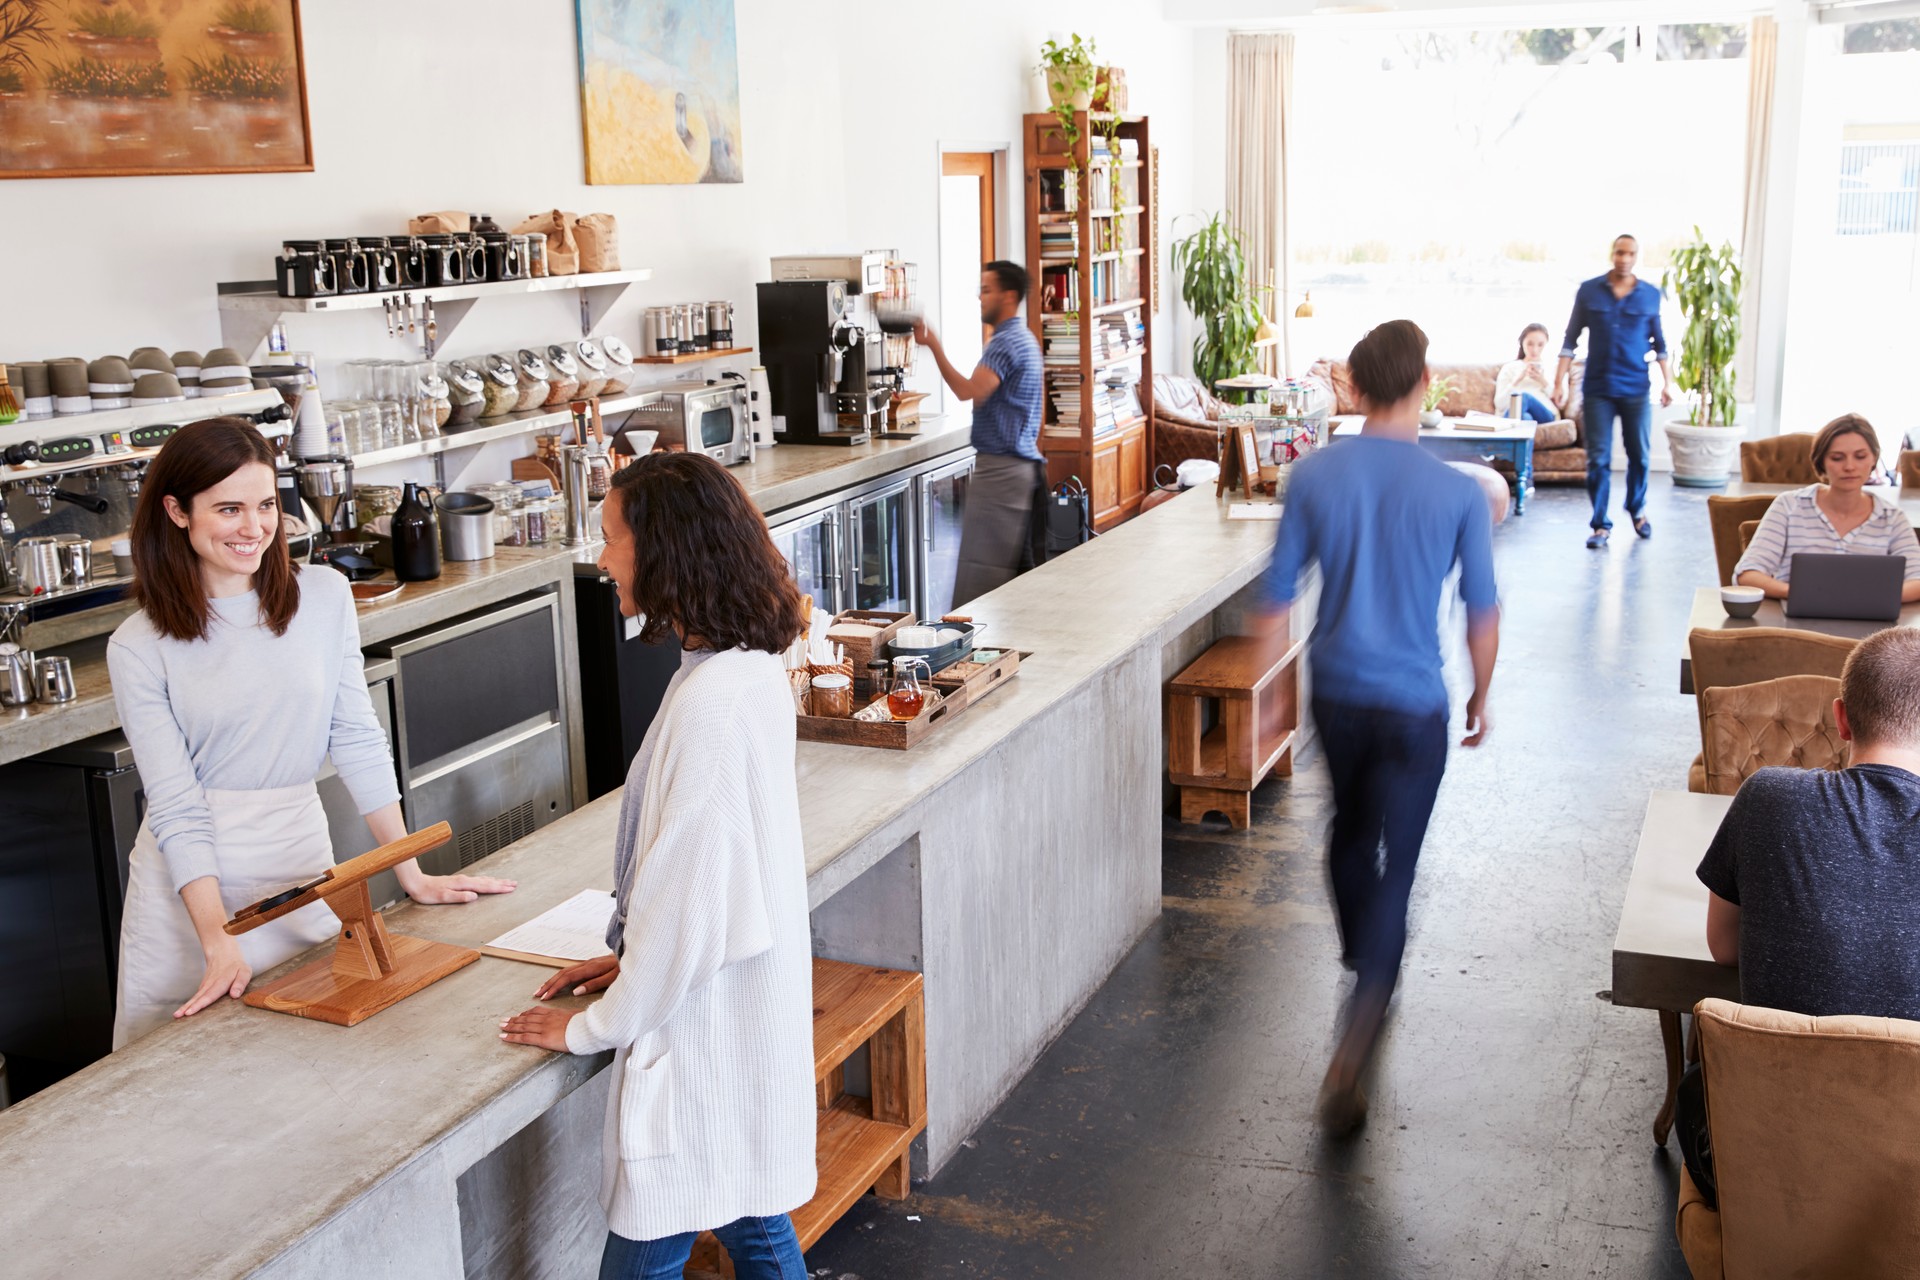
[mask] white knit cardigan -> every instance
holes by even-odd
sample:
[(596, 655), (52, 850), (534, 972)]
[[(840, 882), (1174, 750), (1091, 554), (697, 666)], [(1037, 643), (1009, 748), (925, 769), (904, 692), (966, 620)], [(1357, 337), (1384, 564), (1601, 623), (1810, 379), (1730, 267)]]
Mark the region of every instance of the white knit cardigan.
[(791, 1211), (811, 1199), (816, 1183), (810, 934), (795, 771), (793, 699), (777, 656), (736, 650), (715, 655), (690, 672), (661, 711), (662, 727), (645, 778), (628, 777), (617, 838), (635, 842), (639, 860), (629, 901), (620, 974), (598, 1001), (568, 1023), (567, 1044), (574, 1054), (615, 1049), (605, 1135), (603, 1201), (612, 1231), (631, 1240), (648, 1240)]

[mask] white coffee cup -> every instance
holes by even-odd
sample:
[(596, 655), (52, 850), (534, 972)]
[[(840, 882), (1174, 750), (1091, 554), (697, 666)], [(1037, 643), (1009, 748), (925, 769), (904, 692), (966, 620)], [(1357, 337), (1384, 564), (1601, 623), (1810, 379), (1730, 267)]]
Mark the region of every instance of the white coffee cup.
[(134, 570), (130, 539), (113, 539), (110, 548), (116, 575), (123, 578), (132, 578)]

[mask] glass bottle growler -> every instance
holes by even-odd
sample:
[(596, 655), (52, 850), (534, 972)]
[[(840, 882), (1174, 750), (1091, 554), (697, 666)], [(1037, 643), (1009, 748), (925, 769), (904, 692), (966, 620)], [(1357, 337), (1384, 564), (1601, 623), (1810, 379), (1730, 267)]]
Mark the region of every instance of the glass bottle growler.
[(431, 580), (440, 577), (442, 565), (437, 513), (417, 482), (406, 482), (400, 503), (392, 518), (392, 536), (395, 577), (402, 582)]

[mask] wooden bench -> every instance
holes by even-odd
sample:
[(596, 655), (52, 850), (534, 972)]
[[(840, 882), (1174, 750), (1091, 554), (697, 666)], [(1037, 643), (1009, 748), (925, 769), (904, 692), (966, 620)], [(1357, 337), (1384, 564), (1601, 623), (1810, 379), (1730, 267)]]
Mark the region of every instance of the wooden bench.
[[(818, 1109), (817, 1150), (818, 1182), (814, 1198), (790, 1216), (802, 1251), (810, 1247), (869, 1189), (885, 1199), (905, 1199), (910, 1188), (910, 1146), (926, 1125), (925, 1034), (923, 984), (921, 974), (815, 958), (813, 962), (815, 1068)], [(714, 1235), (704, 1232), (696, 1243), (686, 1274), (690, 1277), (735, 1274)], [(869, 1048), (870, 1098), (845, 1092), (845, 1063), (863, 1045)]]
[[(1170, 781), (1179, 788), (1181, 822), (1198, 822), (1209, 812), (1221, 812), (1238, 831), (1250, 826), (1250, 793), (1272, 771), (1288, 777), (1292, 771), (1292, 752), (1299, 725), (1299, 661), (1305, 641), (1290, 640), (1276, 661), (1267, 664), (1268, 640), (1232, 635), (1218, 641), (1170, 683), (1168, 693)], [(1216, 724), (1203, 733), (1208, 704), (1217, 704)]]

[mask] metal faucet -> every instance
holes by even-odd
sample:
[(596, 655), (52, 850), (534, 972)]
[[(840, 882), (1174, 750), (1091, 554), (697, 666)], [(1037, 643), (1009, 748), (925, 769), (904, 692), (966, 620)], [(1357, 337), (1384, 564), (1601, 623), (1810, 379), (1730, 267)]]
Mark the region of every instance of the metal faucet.
[(109, 474), (120, 481), (126, 489), (130, 506), (137, 504), (147, 465), (145, 459), (121, 464), (112, 468)]
[(35, 479), (20, 482), (25, 492), (34, 499), (42, 516), (51, 515), (55, 481)]

